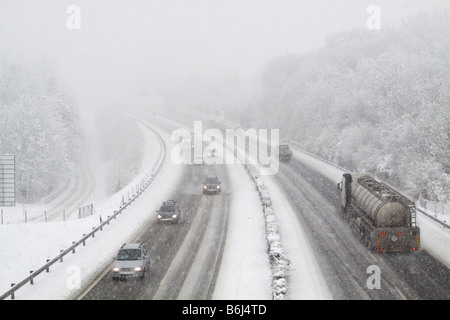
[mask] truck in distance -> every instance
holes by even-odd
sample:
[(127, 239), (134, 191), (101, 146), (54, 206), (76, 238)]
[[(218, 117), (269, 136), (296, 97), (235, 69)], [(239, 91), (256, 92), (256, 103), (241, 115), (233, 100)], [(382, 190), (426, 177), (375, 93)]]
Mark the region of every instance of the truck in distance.
[(292, 159), (293, 152), (288, 144), (280, 144), (279, 147), (279, 160), (282, 161), (288, 161)]

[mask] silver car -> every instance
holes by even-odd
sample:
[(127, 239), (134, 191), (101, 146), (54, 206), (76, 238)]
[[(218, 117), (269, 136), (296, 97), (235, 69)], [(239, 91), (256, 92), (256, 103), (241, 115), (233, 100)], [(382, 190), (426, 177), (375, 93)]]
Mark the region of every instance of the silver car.
[(124, 244), (120, 249), (114, 261), (112, 271), (112, 278), (114, 279), (137, 278), (135, 277), (143, 278), (150, 265), (150, 262), (147, 250), (144, 244), (138, 243), (133, 243), (131, 244)]

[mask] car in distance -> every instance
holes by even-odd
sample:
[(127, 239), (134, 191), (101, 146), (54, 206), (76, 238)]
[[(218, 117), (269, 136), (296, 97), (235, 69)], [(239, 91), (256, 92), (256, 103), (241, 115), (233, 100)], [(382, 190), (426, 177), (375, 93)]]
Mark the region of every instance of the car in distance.
[(203, 185), (203, 194), (212, 193), (216, 194), (221, 192), (221, 180), (220, 182), (216, 175), (208, 175), (202, 183)]
[(115, 258), (112, 269), (112, 278), (116, 280), (120, 279), (133, 278), (144, 278), (146, 272), (150, 266), (150, 262), (147, 250), (144, 244), (140, 243), (132, 243), (130, 244), (123, 244)]
[(181, 212), (180, 210), (177, 202), (173, 200), (164, 201), (159, 210), (157, 210), (157, 221), (158, 223), (162, 222), (166, 222), (173, 223), (177, 224), (179, 220), (181, 217)]

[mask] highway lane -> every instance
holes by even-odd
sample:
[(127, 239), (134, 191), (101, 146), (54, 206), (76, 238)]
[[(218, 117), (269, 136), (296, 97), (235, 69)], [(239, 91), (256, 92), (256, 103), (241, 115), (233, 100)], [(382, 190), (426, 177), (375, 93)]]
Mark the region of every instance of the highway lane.
[[(337, 181), (330, 181), (297, 160), (293, 159), (289, 164), (281, 163), (279, 172), (276, 176), (281, 188), (290, 199), (291, 204), (297, 209), (299, 222), (306, 228), (312, 246), (331, 291), (335, 299), (450, 299), (450, 270), (424, 250), (412, 253), (400, 253), (382, 254), (373, 252), (364, 247), (357, 233), (341, 218), (339, 210), (339, 198), (336, 188)], [(376, 266), (380, 268), (381, 276), (381, 289), (368, 289), (368, 281), (371, 276), (369, 266)], [(222, 125), (213, 121), (203, 121), (204, 130), (208, 127), (224, 129)]]
[[(341, 217), (339, 213), (339, 199), (336, 191), (336, 182), (329, 180), (294, 159), (289, 164), (282, 163), (277, 178), (280, 186), (289, 197), (297, 213), (298, 218), (305, 229), (326, 281), (335, 299), (450, 299), (450, 270), (423, 250), (419, 252), (386, 254), (372, 252), (365, 248), (357, 235)], [(381, 289), (369, 289), (367, 285), (368, 280), (372, 273), (368, 273), (367, 268), (372, 265), (379, 266), (381, 274)]]
[[(108, 271), (83, 298), (87, 300), (112, 299), (163, 299), (167, 300), (176, 299), (183, 288), (183, 299), (207, 299), (212, 293), (226, 235), (226, 229), (230, 197), (226, 172), (224, 166), (206, 165), (186, 165), (184, 176), (172, 198), (178, 202), (183, 214), (182, 220), (177, 224), (157, 224), (156, 219), (150, 223), (136, 241), (145, 243), (148, 249), (151, 262), (150, 270), (142, 280), (113, 281)], [(203, 195), (201, 183), (206, 175), (211, 173), (217, 174), (222, 181), (224, 191), (216, 195)], [(199, 276), (203, 280), (199, 284)], [(186, 278), (190, 280), (185, 283)]]
[[(449, 269), (424, 251), (407, 254), (380, 254), (367, 250), (360, 241), (358, 236), (340, 216), (338, 195), (336, 191), (336, 182), (328, 180), (294, 159), (290, 164), (281, 163), (277, 178), (281, 188), (289, 198), (297, 213), (297, 217), (306, 231), (326, 281), (335, 299), (450, 299), (448, 284), (450, 277)], [(192, 193), (187, 187), (177, 192), (186, 207), (193, 207), (187, 229), (182, 229), (181, 225), (166, 230), (149, 226), (148, 239), (159, 239), (152, 242), (159, 264), (154, 265), (154, 273), (149, 279), (142, 282), (126, 282), (113, 288), (118, 294), (111, 294), (112, 298), (129, 299), (208, 299), (214, 282), (213, 259), (204, 258), (210, 262), (203, 264), (203, 269), (198, 267), (195, 256), (206, 257), (215, 251), (220, 252), (220, 244), (209, 246), (218, 250), (201, 249), (203, 240), (209, 237), (206, 229), (197, 229), (202, 224), (213, 226), (226, 224), (210, 217), (206, 222), (205, 211), (215, 212), (217, 207), (223, 212), (227, 211), (229, 200), (219, 203), (207, 202), (212, 199), (217, 200), (224, 194), (207, 199), (196, 193), (196, 187), (191, 187)], [(379, 266), (381, 273), (381, 289), (369, 289), (367, 285), (370, 275), (368, 266)], [(203, 287), (198, 279), (204, 274), (213, 274)], [(100, 295), (86, 296), (104, 299), (103, 294), (111, 289), (103, 288)], [(186, 172), (185, 183), (190, 184), (193, 176)], [(188, 166), (188, 170), (199, 170), (205, 166)], [(172, 265), (175, 260), (181, 260), (185, 263)], [(197, 230), (189, 237), (189, 230)], [(187, 272), (192, 265), (196, 265), (191, 272)], [(192, 249), (181, 250), (182, 245)], [(195, 252), (190, 256), (185, 252)], [(175, 228), (180, 229), (173, 234)], [(177, 238), (184, 241), (176, 242)]]

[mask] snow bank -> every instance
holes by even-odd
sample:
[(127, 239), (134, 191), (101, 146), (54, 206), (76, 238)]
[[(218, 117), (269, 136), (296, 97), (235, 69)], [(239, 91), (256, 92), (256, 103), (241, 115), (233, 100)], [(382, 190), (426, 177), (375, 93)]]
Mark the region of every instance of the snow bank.
[(228, 181), (231, 193), (228, 224), (226, 240), (219, 270), (212, 298), (214, 300), (272, 300), (271, 278), (272, 278), (270, 265), (267, 253), (267, 244), (265, 234), (265, 220), (262, 213), (261, 203), (253, 182), (248, 175), (247, 170), (241, 164), (227, 165)]
[(266, 237), (268, 245), (268, 252), (272, 273), (272, 294), (274, 300), (288, 300), (288, 294), (289, 262), (282, 247), (278, 230), (278, 225), (269, 192), (259, 174), (257, 169), (252, 165), (245, 165), (249, 173), (256, 185), (262, 205), (265, 218), (265, 223)]

